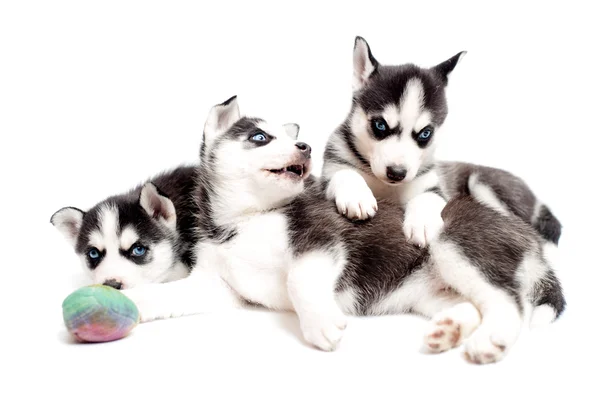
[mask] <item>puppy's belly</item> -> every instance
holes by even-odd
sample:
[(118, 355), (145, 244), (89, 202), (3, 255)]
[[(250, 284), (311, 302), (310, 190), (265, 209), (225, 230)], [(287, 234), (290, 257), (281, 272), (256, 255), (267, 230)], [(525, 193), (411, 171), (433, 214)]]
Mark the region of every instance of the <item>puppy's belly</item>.
[(283, 267), (275, 268), (263, 268), (257, 264), (253, 266), (255, 259), (251, 259), (243, 264), (237, 262), (229, 264), (223, 271), (222, 275), (225, 281), (243, 298), (254, 303), (276, 310), (292, 310), (293, 306), (289, 297), (287, 287), (287, 273)]

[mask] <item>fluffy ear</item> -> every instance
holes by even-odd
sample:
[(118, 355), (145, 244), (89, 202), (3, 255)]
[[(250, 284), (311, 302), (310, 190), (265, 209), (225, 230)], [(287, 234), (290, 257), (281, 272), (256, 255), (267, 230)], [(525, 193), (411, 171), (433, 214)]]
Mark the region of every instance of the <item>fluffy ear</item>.
[(149, 216), (163, 223), (172, 230), (176, 230), (176, 211), (174, 205), (171, 200), (164, 195), (160, 193), (155, 185), (149, 182), (142, 187), (139, 201), (142, 208), (147, 212)]
[(462, 51), (445, 61), (439, 64), (432, 68), (436, 72), (443, 78), (444, 84), (448, 84), (448, 78), (450, 74), (455, 68), (467, 52), (466, 51)]
[(226, 131), (236, 122), (240, 119), (240, 114), (236, 96), (233, 96), (221, 104), (213, 106), (209, 112), (204, 128), (204, 143), (208, 146), (217, 137)]
[(353, 59), (353, 66), (354, 70), (353, 77), (353, 90), (356, 91), (360, 89), (365, 85), (369, 78), (378, 68), (379, 64), (373, 56), (369, 46), (365, 39), (359, 36), (356, 36), (355, 41)]
[(284, 125), (284, 128), (288, 136), (294, 140), (297, 140), (300, 128), (298, 124), (294, 123), (289, 123)]
[(85, 214), (82, 210), (72, 207), (64, 207), (53, 214), (50, 221), (72, 245), (75, 246), (81, 227), (83, 218)]

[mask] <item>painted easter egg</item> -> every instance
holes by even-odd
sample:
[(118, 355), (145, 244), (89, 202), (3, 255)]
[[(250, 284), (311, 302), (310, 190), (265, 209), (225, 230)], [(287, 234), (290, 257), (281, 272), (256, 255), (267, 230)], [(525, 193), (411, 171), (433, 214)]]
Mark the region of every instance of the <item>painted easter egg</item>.
[(127, 336), (132, 329), (139, 323), (139, 315), (138, 308), (126, 295), (112, 287), (101, 285), (91, 285), (79, 289), (70, 294), (62, 303), (64, 323), (68, 331), (80, 342), (105, 342), (117, 340)]

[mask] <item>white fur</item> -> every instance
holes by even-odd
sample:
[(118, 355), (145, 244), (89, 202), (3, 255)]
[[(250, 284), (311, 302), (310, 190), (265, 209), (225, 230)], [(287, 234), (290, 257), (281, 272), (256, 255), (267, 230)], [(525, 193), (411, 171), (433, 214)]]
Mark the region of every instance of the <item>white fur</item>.
[(227, 105), (222, 104), (212, 107), (205, 122), (203, 133), (203, 144), (209, 149), (216, 137), (227, 130), (240, 118), (240, 114), (238, 105), (237, 98), (233, 98)]
[(63, 236), (72, 246), (76, 245), (77, 238), (80, 230), (83, 218), (83, 212), (74, 208), (62, 208), (53, 215), (50, 222), (56, 227)]
[(303, 255), (292, 263), (288, 276), (287, 285), (289, 294), (299, 318), (302, 331), (306, 341), (325, 351), (330, 351), (336, 349), (347, 323), (346, 318), (336, 302), (334, 294), (334, 287), (343, 268), (343, 263), (339, 261), (329, 252), (311, 252)]
[(430, 246), (430, 253), (437, 265), (441, 278), (456, 289), (463, 296), (473, 303), (481, 313), (482, 319), (482, 324), (466, 342), (466, 352), (470, 359), (477, 363), (489, 363), (501, 360), (516, 341), (520, 333), (522, 325), (522, 318), (514, 299), (509, 297), (507, 293), (491, 285), (480, 273), (476, 268), (472, 267), (456, 245), (446, 242), (438, 242)]
[[(176, 280), (185, 277), (188, 273), (188, 269), (182, 264), (175, 261), (172, 245), (168, 242), (159, 242), (149, 246), (148, 251), (153, 260), (141, 266), (124, 257), (121, 251), (129, 251), (134, 244), (138, 241), (140, 237), (134, 226), (126, 226), (119, 234), (119, 217), (117, 208), (109, 205), (103, 205), (98, 214), (100, 229), (90, 232), (88, 245), (105, 254), (95, 269), (90, 270), (86, 252), (79, 256), (81, 265), (94, 284), (102, 284), (108, 280), (115, 280), (122, 283), (123, 288), (130, 288), (141, 284)], [(57, 219), (57, 228), (64, 229), (59, 223), (64, 223), (63, 219), (67, 217), (72, 218), (74, 214), (70, 212), (62, 215), (61, 219)], [(72, 233), (73, 222), (69, 220), (70, 224), (68, 234)], [(75, 245), (74, 238), (71, 243)]]
[(424, 93), (423, 86), (420, 80), (415, 77), (407, 82), (399, 104), (399, 120), (402, 130), (402, 134), (409, 135), (414, 129), (415, 131), (417, 122), (421, 117), (423, 110)]
[(405, 184), (400, 187), (396, 188), (396, 197), (403, 206), (407, 204), (418, 196), (426, 192), (427, 190), (438, 186), (440, 182), (439, 174), (435, 168), (414, 179), (410, 184)]
[(556, 313), (555, 309), (550, 306), (546, 304), (538, 306), (533, 310), (531, 317), (529, 326), (532, 329), (544, 327), (548, 325), (554, 321), (556, 317)]
[(122, 230), (120, 238), (120, 247), (123, 249), (128, 250), (134, 244), (139, 240), (139, 236), (137, 232), (130, 226), (127, 226), (126, 228)]
[(142, 323), (154, 320), (185, 316), (194, 314), (221, 311), (243, 307), (242, 302), (214, 271), (202, 268), (198, 268), (188, 277), (174, 281), (163, 283), (144, 284), (121, 291), (135, 303), (139, 311)]
[(408, 241), (424, 247), (437, 238), (443, 228), (444, 224), (441, 213), (446, 204), (445, 200), (435, 193), (427, 192), (419, 195), (407, 203), (403, 227), (404, 233)]
[(346, 314), (355, 314), (356, 312), (355, 306), (356, 302), (356, 294), (351, 287), (347, 287), (341, 292), (337, 293), (336, 297), (336, 301), (340, 309)]
[(375, 68), (369, 57), (369, 51), (368, 44), (363, 39), (358, 39), (355, 45), (353, 57), (354, 68), (353, 77), (353, 90), (359, 90), (365, 85), (368, 79), (375, 69)]
[(461, 302), (447, 309), (441, 311), (434, 316), (425, 335), (424, 342), (428, 350), (435, 353), (439, 353), (449, 350), (458, 346), (474, 332), (478, 328), (481, 323), (481, 316), (477, 308), (471, 302)]
[(140, 204), (145, 211), (152, 217), (157, 217), (159, 221), (166, 225), (166, 226), (172, 230), (176, 230), (176, 211), (174, 205), (171, 200), (159, 194), (157, 188), (151, 183), (146, 183), (141, 190), (140, 199)]
[(345, 169), (337, 171), (332, 177), (327, 188), (327, 194), (328, 198), (334, 198), (339, 212), (351, 219), (356, 219), (363, 220), (374, 216), (377, 210), (377, 202), (372, 192), (362, 176), (352, 169)]
[(489, 207), (506, 216), (511, 214), (504, 203), (500, 201), (491, 188), (483, 183), (479, 182), (478, 175), (474, 174), (475, 175), (470, 176), (468, 181), (468, 185), (471, 195), (480, 203)]
[(433, 270), (433, 265), (429, 264), (406, 279), (399, 288), (395, 290), (384, 298), (377, 304), (372, 307), (371, 313), (377, 315), (392, 313), (400, 313), (413, 311), (427, 317), (430, 317), (439, 312), (457, 303), (458, 296), (440, 294), (440, 291), (443, 287), (441, 280), (437, 279)]
[[(263, 122), (257, 127), (275, 138), (269, 145), (254, 148), (250, 151), (244, 148), (244, 144), (240, 141), (227, 141), (215, 149), (215, 157), (218, 161), (213, 167), (218, 185), (218, 198), (228, 198), (230, 202), (216, 202), (211, 204), (216, 222), (223, 225), (233, 223), (239, 218), (254, 212), (261, 212), (270, 208), (283, 205), (303, 190), (303, 183), (298, 184), (296, 180), (285, 178), (268, 171), (272, 169), (279, 169), (294, 164), (304, 162), (299, 150), (295, 145), (296, 141), (291, 138), (284, 126), (273, 126)], [(310, 173), (311, 166), (309, 161), (306, 165), (306, 173)]]

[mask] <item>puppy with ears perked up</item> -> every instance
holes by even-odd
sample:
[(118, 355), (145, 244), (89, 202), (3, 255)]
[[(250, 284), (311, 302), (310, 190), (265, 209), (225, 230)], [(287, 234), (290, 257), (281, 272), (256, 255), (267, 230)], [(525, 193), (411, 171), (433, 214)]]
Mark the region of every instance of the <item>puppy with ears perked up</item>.
[(69, 242), (80, 259), (84, 269), (88, 272), (94, 284), (105, 284), (117, 289), (124, 289), (147, 283), (157, 283), (174, 280), (187, 276), (195, 260), (193, 248), (196, 242), (197, 204), (192, 195), (196, 182), (197, 170), (196, 166), (181, 166), (162, 173), (125, 193), (108, 197), (86, 211), (73, 207), (65, 207), (52, 214), (51, 222)]

